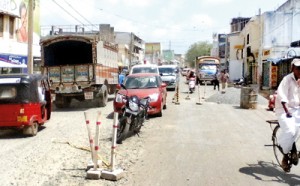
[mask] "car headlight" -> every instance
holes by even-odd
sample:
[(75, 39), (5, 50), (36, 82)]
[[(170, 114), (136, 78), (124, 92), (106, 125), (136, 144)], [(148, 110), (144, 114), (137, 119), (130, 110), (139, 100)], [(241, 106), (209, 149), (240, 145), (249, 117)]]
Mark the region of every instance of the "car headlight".
[(156, 102), (158, 100), (159, 96), (159, 95), (160, 94), (157, 93), (149, 95), (150, 99), (150, 102)]
[(123, 95), (119, 94), (117, 94), (115, 98), (115, 101), (118, 103), (122, 103), (123, 101)]
[(132, 101), (129, 101), (129, 107), (131, 110), (136, 112), (137, 110), (138, 112), (138, 108), (139, 108), (137, 103)]

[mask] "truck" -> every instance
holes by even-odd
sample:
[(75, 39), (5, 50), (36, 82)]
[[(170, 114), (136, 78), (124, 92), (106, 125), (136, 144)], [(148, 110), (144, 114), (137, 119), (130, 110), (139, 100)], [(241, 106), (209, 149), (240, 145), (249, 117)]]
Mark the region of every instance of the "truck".
[(72, 100), (91, 102), (93, 106), (104, 107), (107, 103), (109, 94), (114, 94), (118, 83), (118, 45), (101, 39), (100, 34), (82, 34), (78, 33), (74, 34), (60, 34), (47, 36), (40, 41), (41, 51), (41, 55), (42, 73), (48, 76), (51, 87), (50, 87), (55, 106), (59, 108), (69, 107)]
[(213, 84), (213, 80), (215, 79), (215, 76), (220, 65), (220, 59), (216, 57), (210, 56), (197, 56), (195, 62), (195, 69), (198, 83), (199, 82), (201, 83), (199, 84), (208, 83), (206, 82)]

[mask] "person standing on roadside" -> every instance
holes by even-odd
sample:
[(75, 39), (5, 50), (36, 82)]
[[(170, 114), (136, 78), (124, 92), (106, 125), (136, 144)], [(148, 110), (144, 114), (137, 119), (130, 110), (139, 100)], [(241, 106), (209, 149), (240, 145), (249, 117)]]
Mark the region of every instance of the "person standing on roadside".
[(225, 69), (221, 71), (220, 77), (221, 85), (222, 85), (221, 88), (221, 92), (224, 93), (225, 93), (228, 86), (229, 76), (229, 75)]
[(282, 131), (278, 138), (278, 142), (282, 149), (284, 154), (281, 165), (283, 170), (286, 172), (290, 172), (290, 166), (288, 162), (288, 156), (287, 154), (291, 151), (292, 162), (298, 162), (298, 157), (296, 148), (295, 143), (298, 140), (300, 131), (299, 130), (300, 119), (300, 109), (299, 111), (300, 105), (300, 59), (293, 59), (291, 66), (291, 70), (292, 72), (285, 76), (280, 83), (277, 92), (277, 96), (275, 102), (275, 113), (278, 119), (279, 124)]
[(213, 82), (214, 88), (214, 90), (216, 90), (216, 86), (219, 92), (219, 75), (220, 77), (219, 69), (217, 69), (216, 73), (215, 73)]

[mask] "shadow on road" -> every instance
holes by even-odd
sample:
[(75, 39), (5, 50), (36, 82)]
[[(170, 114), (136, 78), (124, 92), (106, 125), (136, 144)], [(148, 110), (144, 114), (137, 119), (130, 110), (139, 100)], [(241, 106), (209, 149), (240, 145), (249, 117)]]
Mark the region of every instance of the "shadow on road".
[[(300, 180), (300, 176), (293, 174), (289, 173), (285, 173), (279, 166), (273, 163), (269, 162), (260, 161), (256, 164), (248, 164), (248, 166), (247, 167), (243, 167), (239, 169), (240, 172), (254, 177), (256, 180), (260, 180), (264, 182), (273, 182), (284, 183), (290, 185), (299, 185)], [(264, 177), (268, 177), (267, 179)]]
[[(34, 138), (34, 136), (28, 136), (23, 134), (22, 129), (4, 129), (0, 131), (0, 140), (5, 139), (10, 139), (27, 138)], [(40, 125), (38, 129), (38, 133), (37, 135), (43, 131), (46, 127), (43, 125), (41, 127)]]

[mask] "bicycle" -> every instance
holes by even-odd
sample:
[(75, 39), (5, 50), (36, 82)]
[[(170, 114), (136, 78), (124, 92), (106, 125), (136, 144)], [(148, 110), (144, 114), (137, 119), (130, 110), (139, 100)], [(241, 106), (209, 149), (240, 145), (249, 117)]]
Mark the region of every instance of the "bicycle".
[[(266, 120), (268, 121), (265, 121), (269, 123), (272, 130), (272, 134), (273, 150), (276, 160), (280, 167), (283, 168), (281, 162), (284, 155), (283, 151), (279, 144), (278, 143), (277, 136), (281, 133), (281, 129), (278, 120)], [(293, 146), (292, 150), (288, 153), (288, 162), (289, 168), (285, 170), (283, 169), (285, 172), (289, 172), (292, 166), (293, 165), (297, 166), (300, 156), (300, 151), (297, 151), (297, 146), (300, 146), (299, 142), (296, 141), (293, 145)], [(273, 126), (275, 127), (272, 127)]]

